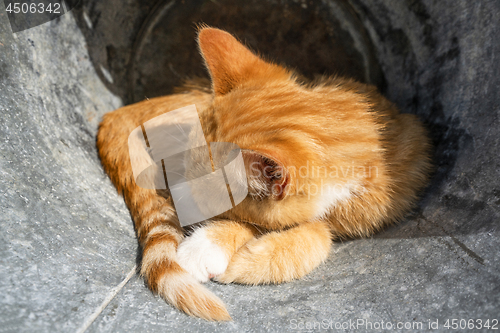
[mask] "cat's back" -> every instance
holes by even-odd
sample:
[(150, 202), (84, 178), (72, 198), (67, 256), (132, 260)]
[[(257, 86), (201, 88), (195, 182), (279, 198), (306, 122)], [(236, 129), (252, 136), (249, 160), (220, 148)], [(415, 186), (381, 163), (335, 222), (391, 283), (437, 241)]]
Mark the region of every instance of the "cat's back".
[(129, 179), (133, 173), (129, 162), (128, 139), (130, 134), (134, 129), (148, 121), (162, 114), (190, 105), (194, 104), (199, 112), (205, 110), (212, 99), (212, 95), (204, 89), (191, 89), (178, 93), (144, 100), (140, 102), (122, 107), (104, 115), (99, 127), (97, 138), (97, 147), (103, 166), (110, 176), (113, 182), (120, 192), (123, 186), (121, 179)]
[(106, 135), (110, 129), (129, 134), (131, 130), (151, 119), (165, 113), (190, 105), (195, 104), (197, 108), (198, 112), (205, 110), (209, 104), (212, 98), (211, 94), (205, 91), (197, 89), (150, 99), (149, 98), (137, 103), (125, 106), (104, 115), (99, 130), (99, 135)]
[(377, 142), (376, 146), (380, 152), (378, 163), (373, 159), (370, 164), (373, 168), (368, 171), (368, 176), (362, 184), (362, 190), (350, 199), (338, 205), (331, 210), (328, 218), (333, 225), (340, 237), (352, 237), (367, 236), (389, 224), (399, 220), (415, 205), (418, 195), (427, 184), (432, 167), (431, 158), (432, 146), (426, 130), (422, 122), (413, 114), (400, 113), (399, 109), (379, 92), (376, 87), (346, 79), (339, 79), (332, 84), (360, 96), (368, 108), (361, 109), (357, 111), (369, 114), (373, 120), (373, 125), (377, 133)]

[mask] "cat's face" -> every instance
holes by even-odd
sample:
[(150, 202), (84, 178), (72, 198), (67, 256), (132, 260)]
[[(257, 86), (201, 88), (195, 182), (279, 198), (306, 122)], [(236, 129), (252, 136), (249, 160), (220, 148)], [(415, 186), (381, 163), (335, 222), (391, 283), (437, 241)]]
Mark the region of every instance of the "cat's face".
[[(292, 72), (282, 67), (265, 61), (255, 55), (228, 33), (217, 29), (206, 28), (199, 32), (199, 46), (211, 76), (213, 89), (215, 96), (212, 104), (202, 118), (207, 135), (207, 141), (228, 142), (236, 143), (243, 151), (250, 195), (243, 203), (230, 212), (239, 218), (255, 221), (265, 218), (265, 225), (288, 225), (312, 219), (324, 211), (321, 202), (324, 195), (342, 198), (352, 193), (352, 188), (359, 183), (355, 174), (339, 173), (332, 180), (332, 167), (349, 168), (353, 160), (360, 161), (368, 156), (373, 148), (367, 141), (377, 142), (377, 135), (373, 126), (363, 126), (374, 121), (366, 118), (365, 113), (356, 112), (365, 102), (353, 92), (326, 85), (308, 86), (297, 83)], [(360, 146), (356, 141), (361, 136), (364, 144)]]

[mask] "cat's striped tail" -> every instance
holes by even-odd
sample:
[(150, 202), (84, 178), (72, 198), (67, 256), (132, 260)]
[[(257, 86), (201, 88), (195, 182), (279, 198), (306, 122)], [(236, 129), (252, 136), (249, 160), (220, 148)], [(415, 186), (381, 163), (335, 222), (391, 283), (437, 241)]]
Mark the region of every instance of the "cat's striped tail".
[(141, 274), (145, 279), (151, 290), (159, 294), (171, 304), (190, 315), (199, 317), (209, 320), (229, 320), (231, 319), (222, 301), (197, 281), (176, 262), (176, 254), (177, 248), (182, 239), (182, 235), (174, 228), (168, 225), (162, 224), (157, 212), (153, 212), (142, 216), (145, 218), (144, 222), (151, 221), (157, 226), (149, 227), (146, 234), (138, 232), (139, 236), (142, 241), (143, 252), (141, 268)]
[(178, 219), (168, 193), (160, 195), (160, 191), (144, 189), (137, 186), (133, 178), (127, 143), (128, 135), (138, 124), (130, 119), (135, 114), (125, 112), (131, 107), (124, 107), (105, 116), (99, 130), (97, 144), (103, 166), (120, 194), (122, 193), (133, 218), (139, 242), (143, 251), (142, 255), (141, 274), (145, 279), (151, 290), (155, 291), (171, 304), (188, 314), (210, 320), (227, 320), (231, 319), (222, 301), (204, 287), (179, 265), (176, 258), (177, 247), (183, 238), (183, 232), (179, 224)]

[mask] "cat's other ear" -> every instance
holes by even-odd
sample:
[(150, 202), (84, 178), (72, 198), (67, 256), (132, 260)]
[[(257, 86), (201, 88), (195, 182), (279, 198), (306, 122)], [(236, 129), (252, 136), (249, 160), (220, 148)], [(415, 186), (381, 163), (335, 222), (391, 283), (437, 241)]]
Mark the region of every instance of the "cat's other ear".
[(210, 74), (212, 80), (213, 90), (216, 95), (224, 95), (240, 84), (249, 79), (258, 76), (263, 76), (267, 77), (279, 75), (289, 76), (284, 68), (266, 62), (253, 53), (230, 34), (224, 31), (215, 28), (203, 27), (198, 34), (198, 43), (200, 50)]
[(242, 153), (246, 168), (247, 176), (249, 184), (249, 191), (251, 195), (261, 197), (270, 197), (276, 200), (282, 200), (287, 194), (290, 177), (284, 165), (271, 156), (262, 154), (262, 153), (250, 150), (244, 150)]

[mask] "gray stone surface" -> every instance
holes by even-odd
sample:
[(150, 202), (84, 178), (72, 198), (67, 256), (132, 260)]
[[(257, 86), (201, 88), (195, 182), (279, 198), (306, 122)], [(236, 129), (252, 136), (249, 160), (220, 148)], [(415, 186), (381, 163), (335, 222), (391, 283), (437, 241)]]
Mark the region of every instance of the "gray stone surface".
[(59, 20), (13, 35), (1, 3), (0, 9), (0, 181), (0, 332), (75, 331), (100, 304), (110, 289), (118, 284), (135, 263), (136, 243), (128, 212), (100, 166), (95, 147), (95, 136), (99, 118), (105, 112), (120, 106), (120, 100), (108, 92), (98, 77), (86, 54), (86, 43), (71, 15), (65, 15)]
[[(134, 276), (124, 285), (136, 265), (137, 245), (129, 213), (100, 166), (95, 147), (97, 125), (101, 115), (137, 98), (136, 92), (144, 93), (148, 86), (147, 58), (134, 58), (139, 28), (150, 19), (156, 1), (86, 1), (82, 7), (49, 23), (12, 35), (4, 8), (0, 1), (0, 244), (0, 332), (69, 332), (88, 327), (89, 332), (223, 331), (280, 332), (316, 322), (329, 325), (362, 319), (374, 322), (422, 322), (425, 331), (429, 321), (439, 320), (441, 332), (446, 319), (500, 319), (500, 231), (498, 225), (500, 213), (500, 128), (499, 124), (500, 104), (500, 2), (495, 1), (444, 0), (440, 1), (394, 0), (361, 0), (339, 1), (333, 5), (350, 6), (368, 39), (361, 49), (371, 50), (382, 71), (371, 79), (406, 112), (417, 113), (427, 124), (435, 143), (436, 173), (418, 208), (405, 221), (372, 238), (335, 244), (327, 262), (302, 280), (276, 286), (206, 285), (225, 301), (234, 321), (226, 323), (210, 323), (183, 315), (149, 292), (140, 278)], [(297, 2), (305, 11), (323, 7), (323, 2)], [(167, 38), (169, 26), (153, 22), (154, 31)], [(276, 30), (263, 27), (256, 36), (275, 36)], [(175, 72), (186, 74), (190, 63), (173, 66)], [(169, 90), (172, 83), (167, 78), (155, 93)], [(199, 1), (199, 6), (217, 6), (219, 2)], [(305, 66), (303, 70), (326, 71), (330, 69)], [(130, 67), (140, 82), (130, 81)], [(320, 30), (303, 30), (313, 38)], [(188, 15), (183, 29), (193, 28)], [(238, 16), (238, 10), (227, 10), (229, 14)], [(132, 59), (141, 60), (131, 68)], [(309, 16), (303, 15), (306, 28)], [(159, 16), (168, 20), (168, 12)], [(220, 19), (221, 25), (232, 23)]]

